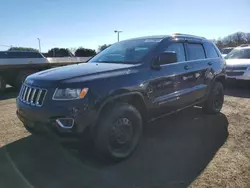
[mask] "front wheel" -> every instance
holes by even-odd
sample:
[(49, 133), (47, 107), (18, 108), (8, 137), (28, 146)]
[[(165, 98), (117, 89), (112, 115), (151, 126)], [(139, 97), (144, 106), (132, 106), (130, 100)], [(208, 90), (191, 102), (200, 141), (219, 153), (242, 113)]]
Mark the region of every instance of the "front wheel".
[(102, 116), (97, 127), (96, 132), (95, 141), (94, 139), (96, 149), (100, 154), (106, 158), (117, 161), (123, 160), (132, 154), (139, 142), (142, 131), (142, 119), (140, 114), (138, 110), (133, 106), (129, 104), (123, 103), (118, 103), (106, 113)]
[(206, 113), (211, 114), (219, 113), (221, 110), (223, 105), (224, 99), (224, 88), (221, 82), (215, 82), (211, 91), (209, 95), (207, 100), (205, 102), (203, 107), (203, 111)]

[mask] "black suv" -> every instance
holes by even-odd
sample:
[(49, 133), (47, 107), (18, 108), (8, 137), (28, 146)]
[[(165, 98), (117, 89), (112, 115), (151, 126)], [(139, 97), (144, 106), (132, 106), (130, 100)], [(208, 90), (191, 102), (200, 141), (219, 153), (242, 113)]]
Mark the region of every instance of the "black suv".
[(200, 105), (206, 113), (217, 113), (221, 110), (224, 99), (225, 67), (225, 62), (216, 46), (210, 41), (204, 38), (191, 35), (179, 34), (164, 36), (154, 36), (131, 39), (114, 44), (95, 56), (86, 63), (51, 69), (36, 73), (28, 77), (22, 87), (17, 100), (17, 114), (27, 130), (33, 133), (50, 133), (63, 140), (80, 140), (86, 136), (91, 136), (94, 147), (104, 156), (116, 160), (121, 160), (129, 156), (137, 146), (142, 132), (143, 123), (194, 105)]

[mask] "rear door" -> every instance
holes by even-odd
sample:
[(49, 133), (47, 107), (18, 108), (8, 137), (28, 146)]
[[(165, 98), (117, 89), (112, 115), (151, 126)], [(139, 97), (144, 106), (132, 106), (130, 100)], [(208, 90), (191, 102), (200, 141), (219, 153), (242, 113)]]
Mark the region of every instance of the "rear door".
[(181, 77), (180, 84), (181, 82), (180, 87), (183, 92), (182, 93), (182, 99), (181, 101), (184, 106), (190, 105), (201, 99), (205, 96), (207, 84), (205, 79), (209, 65), (209, 61), (206, 58), (205, 50), (201, 41), (202, 40), (187, 40), (185, 44), (185, 47), (187, 55), (187, 66), (185, 67), (186, 73)]

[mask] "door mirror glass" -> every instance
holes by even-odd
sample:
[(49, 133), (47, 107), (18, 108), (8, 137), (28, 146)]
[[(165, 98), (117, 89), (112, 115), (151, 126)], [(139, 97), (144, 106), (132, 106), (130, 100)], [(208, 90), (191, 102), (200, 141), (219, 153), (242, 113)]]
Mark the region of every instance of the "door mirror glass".
[(165, 51), (167, 52), (160, 53), (157, 57), (155, 63), (154, 61), (154, 66), (158, 66), (172, 63), (177, 62), (177, 54), (175, 52), (171, 51)]

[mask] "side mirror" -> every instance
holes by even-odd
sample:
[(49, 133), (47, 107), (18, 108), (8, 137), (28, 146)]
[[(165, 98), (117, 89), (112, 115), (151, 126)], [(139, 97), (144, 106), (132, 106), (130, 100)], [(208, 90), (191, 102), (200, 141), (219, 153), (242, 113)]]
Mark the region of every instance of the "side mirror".
[(158, 67), (161, 65), (172, 63), (177, 62), (177, 54), (175, 52), (171, 51), (167, 51), (162, 53), (161, 53), (157, 56), (155, 61), (153, 65), (153, 66)]

